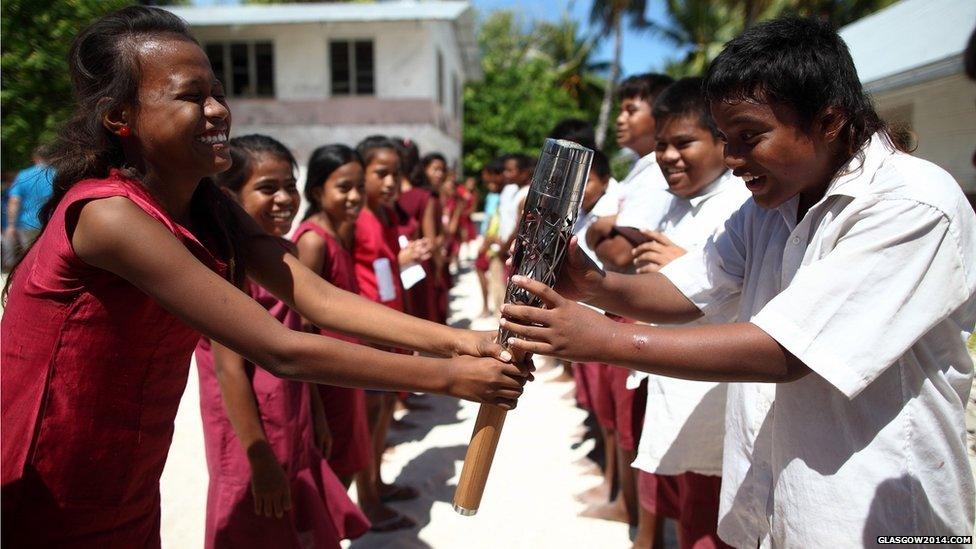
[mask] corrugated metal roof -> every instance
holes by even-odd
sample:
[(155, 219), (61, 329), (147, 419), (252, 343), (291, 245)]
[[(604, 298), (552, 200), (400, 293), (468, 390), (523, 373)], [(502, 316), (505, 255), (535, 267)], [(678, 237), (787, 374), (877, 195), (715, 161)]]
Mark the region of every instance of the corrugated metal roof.
[(367, 3), (314, 3), (262, 5), (207, 6), (167, 7), (167, 9), (185, 20), (192, 26), (310, 23), (317, 22), (381, 21), (426, 20), (455, 20), (470, 8), (467, 1), (426, 1), (402, 0), (398, 1)]
[(961, 71), (961, 55), (976, 24), (976, 0), (904, 0), (844, 27), (840, 31), (850, 50), (862, 82), (869, 91), (877, 92)]

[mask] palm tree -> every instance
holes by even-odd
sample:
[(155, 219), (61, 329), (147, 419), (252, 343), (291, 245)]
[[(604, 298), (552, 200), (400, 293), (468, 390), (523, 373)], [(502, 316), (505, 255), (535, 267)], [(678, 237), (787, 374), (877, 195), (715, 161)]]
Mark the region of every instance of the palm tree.
[[(667, 0), (670, 24), (666, 26), (657, 24), (654, 29), (675, 45), (689, 50), (685, 57), (668, 65), (667, 72), (676, 77), (698, 75), (702, 74), (712, 59), (718, 55), (725, 43), (739, 34), (743, 29), (745, 20), (743, 14), (744, 10), (740, 0), (729, 2), (714, 2), (714, 0)], [(754, 7), (764, 0), (758, 0), (752, 3)]]
[(602, 148), (606, 135), (614, 88), (619, 77), (622, 42), (623, 19), (628, 19), (631, 27), (636, 28), (646, 28), (650, 26), (644, 16), (647, 0), (593, 0), (590, 16), (591, 22), (598, 25), (600, 37), (606, 37), (612, 33), (614, 40), (614, 52), (608, 80), (604, 90), (596, 131), (597, 146)]
[(592, 57), (598, 36), (594, 35), (585, 36), (580, 33), (580, 25), (565, 13), (561, 20), (555, 23), (542, 22), (537, 24), (535, 31), (538, 42), (538, 53), (546, 58), (553, 68), (558, 83), (577, 103), (583, 110), (590, 111), (598, 109), (607, 82), (599, 74), (605, 72), (611, 64), (606, 61), (593, 61)]

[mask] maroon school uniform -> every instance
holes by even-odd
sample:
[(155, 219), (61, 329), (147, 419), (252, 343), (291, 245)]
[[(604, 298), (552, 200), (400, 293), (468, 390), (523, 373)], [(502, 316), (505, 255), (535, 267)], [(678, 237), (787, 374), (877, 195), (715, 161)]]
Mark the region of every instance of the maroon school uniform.
[(113, 169), (107, 178), (80, 181), (65, 194), (45, 230), (14, 275), (2, 324), (2, 468), (3, 542), (10, 546), (123, 547), (159, 547), (160, 507), (159, 481), (172, 438), (174, 421), (187, 378), (190, 356), (201, 335), (135, 286), (110, 272), (87, 265), (74, 252), (70, 240), (82, 204), (91, 200), (120, 196), (128, 199), (171, 232), (205, 265), (223, 275), (225, 268), (187, 228), (177, 223), (140, 183)]
[[(254, 502), (250, 487), (251, 469), (249, 461), (226, 412), (214, 366), (209, 340), (202, 338), (195, 353), (200, 381), (200, 402), (207, 461), (210, 478), (207, 508), (205, 545), (208, 549), (218, 547), (339, 547), (340, 539), (362, 535), (369, 527), (368, 520), (348, 497), (345, 489), (316, 448), (313, 428), (308, 384), (279, 378), (245, 361), (245, 367), (253, 389), (261, 422), (269, 444), (289, 480), (293, 507), (282, 519), (254, 514)], [(247, 293), (282, 323), (294, 330), (301, 329), (301, 317), (262, 287), (248, 282)]]
[[(364, 389), (319, 384), (318, 388), (333, 440), (331, 454), (327, 461), (337, 475), (348, 476), (367, 469), (372, 459), (372, 444), (368, 428)], [(333, 236), (319, 225), (311, 221), (304, 221), (297, 228), (292, 238), (296, 242), (305, 233), (312, 232), (322, 238), (326, 245), (325, 258), (320, 276), (338, 288), (358, 294), (352, 254)], [(319, 328), (319, 334), (354, 343), (361, 343), (356, 337)]]
[[(399, 279), (399, 265), (397, 257), (400, 250), (397, 227), (394, 221), (396, 213), (390, 208), (385, 209), (386, 217), (390, 224), (386, 225), (368, 208), (363, 208), (356, 222), (356, 235), (353, 253), (356, 278), (360, 295), (402, 312), (404, 309), (402, 284)], [(389, 276), (390, 295), (381, 295), (382, 276)], [(385, 260), (389, 272), (378, 272), (377, 263)]]
[[(433, 262), (428, 260), (420, 263), (426, 274), (425, 278), (405, 291), (405, 302), (407, 311), (415, 316), (436, 322), (440, 322), (444, 320), (437, 314), (433, 276)], [(405, 215), (413, 223), (399, 223), (399, 234), (411, 241), (422, 237), (422, 227), (424, 214), (431, 200), (431, 193), (418, 187), (414, 187), (400, 195), (398, 205)]]

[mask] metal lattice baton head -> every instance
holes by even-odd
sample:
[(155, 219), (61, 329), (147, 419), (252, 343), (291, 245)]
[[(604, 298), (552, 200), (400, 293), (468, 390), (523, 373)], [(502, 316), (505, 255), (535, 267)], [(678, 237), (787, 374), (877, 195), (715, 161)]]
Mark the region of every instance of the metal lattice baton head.
[[(513, 274), (525, 276), (552, 286), (569, 244), (575, 222), (579, 213), (593, 155), (593, 151), (574, 142), (564, 140), (546, 139), (534, 173), (515, 241), (513, 253)], [(506, 292), (505, 302), (541, 307), (541, 300), (521, 288), (509, 283)], [(498, 341), (504, 343), (510, 335), (507, 330), (500, 328)]]

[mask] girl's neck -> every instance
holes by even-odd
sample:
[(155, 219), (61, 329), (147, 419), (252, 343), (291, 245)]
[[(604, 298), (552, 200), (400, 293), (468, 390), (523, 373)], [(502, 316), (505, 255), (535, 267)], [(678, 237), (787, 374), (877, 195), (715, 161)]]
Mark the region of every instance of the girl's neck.
[(355, 222), (346, 220), (334, 221), (324, 212), (318, 212), (309, 219), (324, 229), (326, 233), (337, 239), (346, 250), (351, 250), (354, 242), (355, 234)]
[(193, 196), (200, 182), (200, 178), (191, 179), (175, 177), (148, 170), (143, 177), (143, 182), (151, 194), (174, 219), (185, 226), (190, 226), (190, 209)]

